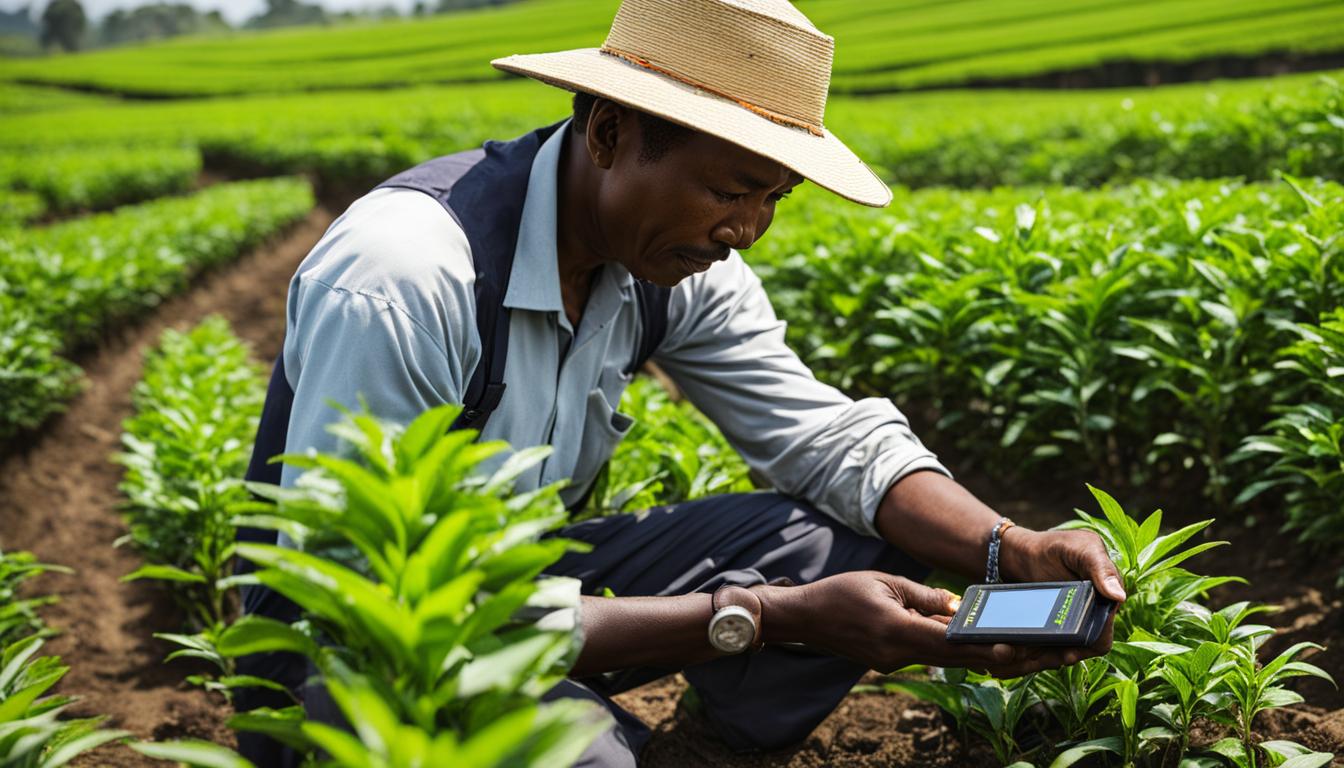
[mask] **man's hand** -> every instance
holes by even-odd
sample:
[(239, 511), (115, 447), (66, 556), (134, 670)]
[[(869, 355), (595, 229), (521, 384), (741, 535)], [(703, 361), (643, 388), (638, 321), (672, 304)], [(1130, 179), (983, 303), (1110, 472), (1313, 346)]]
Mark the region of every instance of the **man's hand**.
[(1001, 573), (1005, 582), (1031, 582), (1073, 580), (1090, 580), (1099, 593), (1119, 603), (1127, 599), (1122, 580), (1100, 537), (1093, 532), (1079, 530), (1057, 531), (1035, 531), (1012, 526), (1003, 531), (1000, 553)]
[(782, 635), (854, 660), (884, 673), (914, 664), (969, 668), (1002, 677), (1015, 677), (1046, 669), (1069, 665), (1082, 659), (1106, 653), (1110, 649), (1111, 627), (1109, 623), (1097, 644), (1087, 648), (1051, 648), (997, 644), (953, 644), (946, 641), (946, 629), (955, 610), (956, 596), (945, 590), (932, 588), (905, 578), (871, 570), (837, 575), (797, 587), (763, 587), (754, 589), (762, 599), (767, 640)]

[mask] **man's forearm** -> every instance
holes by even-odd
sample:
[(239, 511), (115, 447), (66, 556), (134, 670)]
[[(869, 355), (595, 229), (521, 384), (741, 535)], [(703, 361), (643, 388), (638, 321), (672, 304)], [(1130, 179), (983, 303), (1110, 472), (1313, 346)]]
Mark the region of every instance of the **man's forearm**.
[[(585, 638), (584, 645), (570, 675), (579, 678), (614, 670), (638, 667), (664, 667), (678, 669), (722, 656), (708, 641), (708, 626), (712, 614), (711, 595), (706, 592), (678, 596), (609, 598), (586, 596), (582, 598), (581, 617)], [(762, 629), (773, 643), (802, 641), (807, 620), (801, 594), (789, 588), (760, 586), (752, 589), (762, 601)]]
[[(985, 575), (988, 535), (1001, 516), (955, 481), (938, 472), (920, 471), (906, 476), (893, 485), (880, 503), (875, 520), (877, 529), (884, 539), (924, 563), (980, 580)], [(1004, 532), (1001, 553), (1001, 569), (1006, 576), (1017, 570), (1011, 562), (1014, 548), (1010, 542), (1028, 532), (1014, 527)]]

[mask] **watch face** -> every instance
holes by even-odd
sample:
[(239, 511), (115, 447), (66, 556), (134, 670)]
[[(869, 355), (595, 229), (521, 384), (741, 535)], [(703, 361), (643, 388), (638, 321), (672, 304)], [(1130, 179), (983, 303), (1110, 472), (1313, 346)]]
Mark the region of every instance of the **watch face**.
[(755, 627), (749, 617), (731, 614), (720, 617), (712, 624), (712, 642), (718, 648), (726, 652), (739, 652), (745, 650), (755, 638)]

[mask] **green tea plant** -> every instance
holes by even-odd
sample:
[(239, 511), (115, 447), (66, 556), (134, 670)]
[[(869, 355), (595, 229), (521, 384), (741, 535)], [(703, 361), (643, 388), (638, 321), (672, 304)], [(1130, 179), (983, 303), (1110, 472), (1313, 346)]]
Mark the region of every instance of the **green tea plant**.
[(622, 396), (622, 411), (636, 415), (635, 423), (595, 482), (588, 508), (578, 518), (641, 510), (716, 494), (749, 491), (753, 489), (746, 464), (711, 422), (686, 402), (673, 402), (665, 390), (654, 380), (641, 377), (632, 382)]
[(249, 485), (274, 503), (241, 504), (247, 523), (281, 530), (296, 547), (239, 544), (236, 552), (259, 566), (254, 573), (222, 580), (220, 585), (263, 584), (302, 607), (305, 619), (292, 625), (257, 616), (243, 616), (219, 635), (213, 652), (224, 658), (269, 651), (293, 651), (309, 659), (354, 727), (353, 737), (324, 724), (303, 721), (300, 708), (249, 713), (233, 718), (234, 727), (264, 731), (302, 748), (324, 750), (340, 765), (416, 765), (426, 755), (440, 756), (431, 764), (554, 765), (572, 761), (603, 726), (588, 708), (567, 703), (539, 705), (538, 698), (561, 680), (577, 651), (577, 581), (537, 578), (544, 568), (579, 544), (545, 535), (567, 519), (556, 485), (517, 495), (512, 488), (517, 476), (549, 453), (544, 447), (517, 451), (492, 473), (481, 473), (479, 464), (507, 447), (500, 442), (476, 443), (473, 431), (447, 431), (459, 408), (447, 405), (426, 412), (402, 430), (365, 415), (351, 416), (332, 429), (346, 442), (352, 455), (289, 455), (280, 459), (307, 470), (293, 488)]
[[(190, 655), (212, 641), (229, 621), (232, 610), (218, 582), (231, 573), (235, 534), (232, 507), (251, 498), (243, 481), (265, 393), (262, 370), (250, 360), (250, 349), (233, 334), (224, 318), (214, 315), (187, 332), (165, 331), (157, 348), (147, 354), (144, 373), (131, 395), (135, 413), (123, 423), (123, 451), (115, 457), (126, 469), (120, 488), (127, 500), (122, 507), (131, 531), (117, 542), (132, 544), (147, 562), (123, 579), (154, 579), (171, 583), (173, 597), (186, 614), (188, 635), (160, 635), (185, 647), (173, 655)], [(226, 676), (233, 673), (231, 660), (224, 662)]]
[[(1196, 576), (1179, 564), (1223, 542), (1188, 543), (1212, 521), (1204, 521), (1162, 535), (1160, 510), (1139, 521), (1130, 517), (1110, 495), (1091, 487), (1103, 514), (1097, 517), (1078, 510), (1078, 519), (1061, 527), (1090, 529), (1102, 537), (1123, 577), (1128, 598), (1116, 617), (1114, 646), (1108, 655), (1014, 681), (1001, 681), (952, 669), (929, 680), (892, 680), (884, 685), (939, 705), (967, 731), (985, 739), (1003, 765), (1017, 759), (1046, 760), (1050, 768), (1065, 768), (1090, 755), (1111, 756), (1114, 764), (1128, 767), (1169, 765), (1220, 766), (1225, 759), (1242, 768), (1277, 764), (1292, 756), (1295, 765), (1322, 766), (1333, 758), (1329, 753), (1317, 753), (1290, 742), (1255, 742), (1254, 719), (1262, 711), (1302, 702), (1303, 697), (1281, 685), (1285, 679), (1302, 675), (1331, 680), (1324, 670), (1295, 658), (1308, 648), (1323, 649), (1312, 643), (1297, 644), (1263, 665), (1256, 652), (1272, 628), (1245, 622), (1268, 607), (1239, 602), (1214, 612), (1201, 605), (1211, 588), (1238, 579)], [(1022, 708), (1039, 700), (1053, 720), (1041, 741), (1049, 748), (1023, 747)], [(1191, 728), (1198, 717), (1231, 726), (1237, 734), (1206, 746), (1191, 746)]]

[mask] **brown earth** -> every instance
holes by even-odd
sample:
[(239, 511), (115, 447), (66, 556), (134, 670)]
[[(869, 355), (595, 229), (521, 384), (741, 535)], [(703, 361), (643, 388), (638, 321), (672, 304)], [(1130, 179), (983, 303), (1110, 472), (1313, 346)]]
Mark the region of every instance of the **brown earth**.
[[(43, 561), (73, 567), (76, 575), (44, 575), (36, 586), (41, 592), (57, 594), (61, 600), (43, 613), (49, 624), (63, 634), (48, 642), (44, 651), (61, 656), (71, 669), (57, 690), (81, 698), (70, 712), (80, 716), (109, 715), (106, 724), (154, 739), (193, 737), (234, 744), (232, 732), (222, 724), (229, 713), (223, 701), (181, 682), (194, 668), (185, 662), (161, 663), (170, 647), (150, 636), (153, 631), (178, 631), (180, 624), (168, 595), (148, 582), (122, 583), (118, 579), (141, 564), (132, 550), (111, 546), (126, 530), (116, 511), (121, 468), (108, 458), (119, 448), (120, 422), (131, 414), (130, 392), (141, 373), (143, 355), (165, 328), (186, 329), (212, 313), (224, 314), (240, 337), (252, 343), (260, 359), (271, 360), (278, 353), (283, 333), (285, 295), (290, 276), (333, 218), (329, 210), (319, 207), (283, 236), (226, 268), (201, 276), (191, 291), (160, 306), (153, 316), (105, 339), (98, 350), (75, 360), (86, 372), (87, 386), (64, 415), (53, 420), (0, 464), (0, 541), (6, 548), (31, 550)], [(163, 766), (120, 746), (106, 747), (84, 758), (82, 765)]]
[[(108, 459), (117, 448), (121, 421), (130, 415), (130, 390), (140, 375), (142, 355), (165, 328), (187, 328), (212, 312), (223, 314), (263, 361), (272, 361), (282, 340), (285, 292), (294, 268), (332, 220), (331, 205), (317, 209), (285, 236), (222, 270), (202, 276), (188, 293), (165, 303), (153, 316), (104, 339), (98, 350), (78, 358), (90, 384), (65, 415), (53, 420), (28, 445), (10, 446), (0, 463), (0, 529), (5, 547), (31, 550), (44, 560), (77, 568), (76, 576), (43, 576), (38, 590), (59, 595), (62, 601), (46, 611), (47, 622), (64, 633), (46, 647), (72, 667), (59, 690), (82, 698), (71, 712), (83, 716), (108, 715), (107, 724), (153, 739), (195, 737), (233, 745), (233, 734), (222, 724), (230, 712), (224, 701), (181, 682), (194, 669), (184, 662), (162, 663), (169, 646), (150, 637), (153, 631), (173, 631), (180, 624), (168, 596), (146, 582), (123, 584), (117, 579), (140, 564), (132, 551), (111, 547), (125, 529), (116, 512), (120, 468)], [(731, 755), (699, 721), (675, 708), (686, 682), (676, 675), (626, 693), (618, 701), (655, 728), (644, 762), (655, 767), (714, 765), (718, 768), (993, 765), (995, 757), (982, 745), (964, 746), (934, 707), (898, 693), (854, 693), (796, 750), (752, 756)], [(1224, 588), (1220, 602), (1248, 599), (1279, 603), (1284, 609), (1265, 621), (1281, 628), (1268, 645), (1273, 652), (1305, 639), (1341, 650), (1303, 655), (1344, 680), (1344, 607), (1334, 581), (1344, 557), (1310, 558), (1285, 535), (1217, 523), (1212, 537), (1232, 539), (1233, 545), (1200, 556), (1194, 567), (1204, 574), (1244, 573), (1252, 585)], [(1044, 528), (1065, 518), (1072, 507), (1093, 508), (1081, 482), (1056, 478), (1015, 489), (990, 485), (974, 467), (959, 468), (959, 477), (983, 498), (1023, 524)], [(1261, 738), (1291, 738), (1318, 750), (1344, 751), (1344, 695), (1324, 683), (1305, 681), (1300, 689), (1312, 704), (1270, 713), (1259, 722)], [(162, 765), (112, 745), (83, 758), (79, 765), (149, 766)], [(1168, 509), (1171, 524), (1200, 519), (1199, 503)], [(1222, 735), (1210, 728), (1208, 740)]]

